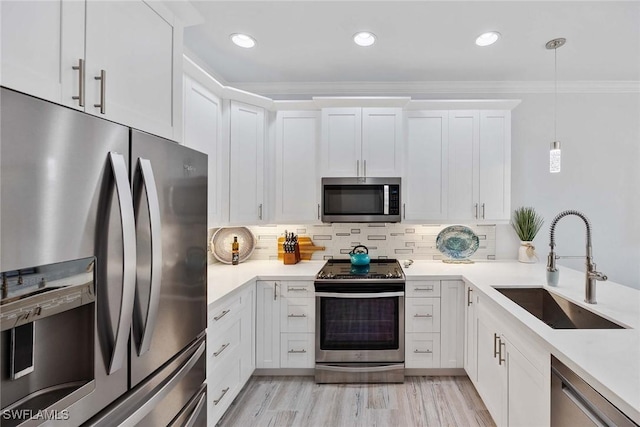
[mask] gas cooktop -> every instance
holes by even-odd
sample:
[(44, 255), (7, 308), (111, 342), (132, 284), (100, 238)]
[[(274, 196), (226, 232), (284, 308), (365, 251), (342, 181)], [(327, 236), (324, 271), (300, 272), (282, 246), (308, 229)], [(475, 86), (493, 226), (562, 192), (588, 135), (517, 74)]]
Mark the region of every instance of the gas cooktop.
[(399, 280), (404, 280), (405, 276), (399, 263), (396, 259), (383, 259), (371, 260), (370, 265), (360, 266), (355, 266), (347, 259), (333, 259), (328, 261), (316, 277), (316, 281), (353, 280), (380, 281)]

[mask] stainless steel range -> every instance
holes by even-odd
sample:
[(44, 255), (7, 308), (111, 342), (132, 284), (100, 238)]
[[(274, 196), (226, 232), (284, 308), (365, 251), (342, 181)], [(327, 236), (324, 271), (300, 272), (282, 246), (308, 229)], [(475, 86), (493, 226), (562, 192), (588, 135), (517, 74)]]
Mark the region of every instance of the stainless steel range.
[(315, 378), (317, 383), (353, 383), (404, 382), (404, 301), (405, 277), (398, 261), (393, 259), (373, 260), (366, 266), (352, 266), (349, 260), (328, 260), (316, 277), (315, 283), (316, 299), (316, 353)]

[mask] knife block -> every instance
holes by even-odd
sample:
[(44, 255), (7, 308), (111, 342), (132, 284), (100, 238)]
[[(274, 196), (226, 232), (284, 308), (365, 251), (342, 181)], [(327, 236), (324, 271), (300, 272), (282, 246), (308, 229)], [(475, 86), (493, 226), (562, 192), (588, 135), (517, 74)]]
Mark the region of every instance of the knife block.
[(283, 256), (283, 260), (285, 265), (289, 265), (296, 264), (301, 260), (300, 252), (298, 243), (296, 243), (294, 247), (294, 252), (290, 253), (284, 253)]

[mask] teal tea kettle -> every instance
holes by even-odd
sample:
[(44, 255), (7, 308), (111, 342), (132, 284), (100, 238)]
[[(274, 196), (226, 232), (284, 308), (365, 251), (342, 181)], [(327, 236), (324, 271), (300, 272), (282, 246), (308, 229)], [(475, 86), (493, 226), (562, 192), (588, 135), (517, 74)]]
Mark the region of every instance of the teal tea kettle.
[(355, 246), (349, 254), (350, 256), (351, 264), (354, 266), (365, 266), (370, 264), (370, 258), (368, 254), (368, 248), (363, 245)]

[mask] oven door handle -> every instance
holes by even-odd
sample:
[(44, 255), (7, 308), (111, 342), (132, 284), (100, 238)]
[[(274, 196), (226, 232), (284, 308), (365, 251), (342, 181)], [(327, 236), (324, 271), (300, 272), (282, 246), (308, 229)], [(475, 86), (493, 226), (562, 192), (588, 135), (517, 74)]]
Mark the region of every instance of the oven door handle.
[(404, 297), (405, 293), (401, 291), (399, 292), (383, 292), (361, 293), (350, 293), (328, 292), (316, 292), (315, 295), (317, 297), (342, 298), (374, 298), (397, 297)]

